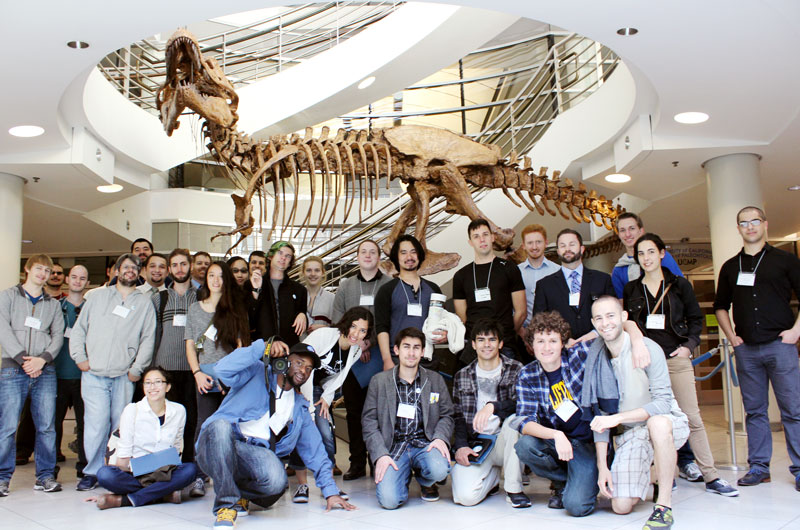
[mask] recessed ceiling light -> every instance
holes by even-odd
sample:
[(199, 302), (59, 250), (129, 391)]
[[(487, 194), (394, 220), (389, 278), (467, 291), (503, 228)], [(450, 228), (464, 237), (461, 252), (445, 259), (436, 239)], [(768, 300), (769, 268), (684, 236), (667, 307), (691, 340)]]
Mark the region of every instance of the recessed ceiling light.
[(33, 243), (33, 241), (28, 239), (23, 239), (21, 242), (24, 244), (28, 244)]
[(800, 185), (792, 185), (794, 186), (789, 186), (788, 189), (790, 191), (800, 191)]
[(369, 76), (361, 81), (359, 84), (357, 88), (360, 89), (364, 89), (372, 85), (376, 79), (375, 76)]
[(624, 174), (612, 174), (605, 176), (605, 181), (612, 183), (625, 183), (631, 181), (631, 176)]
[(97, 186), (97, 191), (104, 193), (116, 193), (122, 190), (123, 186), (116, 184), (112, 184), (110, 185), (105, 185)]
[(632, 36), (637, 34), (639, 30), (637, 28), (629, 27), (624, 27), (617, 30), (617, 34), (623, 36)]
[(89, 44), (86, 42), (78, 40), (75, 40), (67, 42), (67, 46), (74, 49), (85, 49), (89, 47)]
[(701, 112), (685, 112), (674, 115), (674, 120), (679, 123), (686, 124), (697, 124), (705, 122), (709, 119), (709, 115), (705, 113)]
[(43, 134), (45, 130), (41, 127), (32, 125), (24, 125), (20, 126), (16, 126), (9, 129), (9, 134), (19, 137), (35, 137)]

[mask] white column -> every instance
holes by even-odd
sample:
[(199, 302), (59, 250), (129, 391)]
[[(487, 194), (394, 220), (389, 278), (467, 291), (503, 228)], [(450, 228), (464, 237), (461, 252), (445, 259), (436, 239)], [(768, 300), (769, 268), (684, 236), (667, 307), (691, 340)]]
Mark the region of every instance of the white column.
[(4, 289), (19, 282), (21, 250), (23, 209), (23, 188), (24, 180), (18, 176), (0, 172), (0, 228), (0, 246), (3, 250), (3, 258), (0, 262), (0, 289)]
[(716, 277), (725, 261), (739, 252), (742, 247), (742, 240), (736, 228), (736, 214), (741, 208), (751, 205), (763, 208), (763, 201), (760, 183), (760, 155), (743, 153), (739, 154), (724, 155), (707, 161), (703, 164), (706, 173), (708, 210), (713, 262)]

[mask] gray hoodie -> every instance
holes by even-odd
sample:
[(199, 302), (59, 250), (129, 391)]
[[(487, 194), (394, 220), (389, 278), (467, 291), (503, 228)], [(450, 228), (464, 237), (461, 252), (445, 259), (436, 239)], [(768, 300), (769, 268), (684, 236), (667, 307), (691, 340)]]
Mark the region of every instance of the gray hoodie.
[[(58, 354), (62, 345), (64, 332), (64, 321), (59, 302), (44, 292), (41, 300), (34, 306), (20, 284), (0, 292), (0, 347), (2, 351), (2, 368), (19, 368), (24, 362), (23, 356), (35, 356), (43, 358), (47, 363), (51, 363)], [(26, 327), (26, 320), (29, 316), (37, 320), (31, 320)]]
[(123, 302), (122, 296), (116, 286), (99, 289), (87, 300), (75, 325), (72, 329), (70, 340), (70, 355), (77, 364), (88, 360), (91, 374), (104, 377), (118, 377), (129, 372), (135, 376), (140, 376), (152, 360), (156, 322), (156, 314), (150, 297), (135, 289)]

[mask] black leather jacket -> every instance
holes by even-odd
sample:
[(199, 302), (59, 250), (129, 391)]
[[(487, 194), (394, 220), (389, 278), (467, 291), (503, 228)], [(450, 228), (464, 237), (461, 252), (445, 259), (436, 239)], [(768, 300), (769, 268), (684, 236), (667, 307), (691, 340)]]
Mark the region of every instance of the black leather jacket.
[[(684, 342), (680, 344), (692, 351), (699, 345), (704, 315), (698, 303), (691, 285), (685, 278), (676, 276), (663, 265), (662, 270), (666, 286), (671, 286), (664, 299), (665, 311), (669, 313), (670, 317), (667, 328)], [(643, 280), (643, 276), (637, 280), (628, 282), (624, 288), (623, 303), (630, 320), (635, 321), (644, 332), (646, 328), (647, 313)]]

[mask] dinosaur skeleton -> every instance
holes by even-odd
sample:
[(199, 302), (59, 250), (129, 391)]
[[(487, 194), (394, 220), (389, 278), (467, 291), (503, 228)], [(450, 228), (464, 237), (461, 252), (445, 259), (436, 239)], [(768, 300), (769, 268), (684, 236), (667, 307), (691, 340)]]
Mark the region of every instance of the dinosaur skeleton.
[[(535, 211), (613, 229), (615, 219), (623, 209), (580, 183), (576, 186), (568, 179), (560, 180), (558, 170), (548, 179), (546, 167), (535, 172), (528, 157), (519, 158), (514, 151), (505, 160), (497, 146), (483, 144), (446, 130), (424, 126), (404, 125), (371, 131), (339, 130), (333, 138), (326, 126), (316, 138), (308, 127), (304, 135), (274, 136), (264, 141), (258, 141), (236, 130), (238, 97), (232, 85), (214, 59), (203, 56), (195, 37), (185, 30), (178, 30), (168, 42), (166, 52), (167, 76), (157, 95), (157, 104), (165, 131), (169, 135), (179, 126), (178, 117), (187, 108), (201, 116), (208, 149), (223, 164), (246, 179), (246, 187), (231, 174), (229, 178), (244, 191), (244, 195), (233, 194), (236, 228), (213, 237), (240, 235), (228, 254), (254, 229), (252, 199), (258, 194), (261, 204), (261, 223), (268, 220), (264, 202), (269, 193), (275, 197), (271, 232), (278, 224), (279, 216), (282, 226), (308, 227), (311, 220), (311, 207), (297, 226), (298, 192), (301, 172), (309, 175), (311, 204), (319, 197), (317, 227), (311, 239), (330, 228), (341, 200), (345, 224), (358, 196), (357, 218), (378, 198), (379, 179), (384, 178), (388, 188), (390, 179), (398, 178), (407, 185), (409, 200), (382, 248), (387, 253), (396, 239), (415, 221), (415, 234), (426, 249), (425, 234), (433, 198), (445, 197), (447, 212), (466, 216), (471, 219), (486, 218), (495, 236), (494, 250), (510, 251), (515, 231), (500, 228), (485, 216), (473, 201), (471, 187), (500, 189), (513, 204)], [(421, 273), (428, 274), (456, 267), (460, 258), (458, 254), (428, 252)], [(294, 200), (287, 216), (286, 182), (290, 178), (293, 184)], [(317, 174), (321, 190), (317, 190)]]

